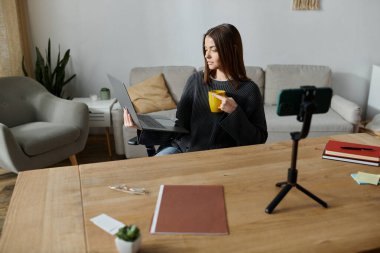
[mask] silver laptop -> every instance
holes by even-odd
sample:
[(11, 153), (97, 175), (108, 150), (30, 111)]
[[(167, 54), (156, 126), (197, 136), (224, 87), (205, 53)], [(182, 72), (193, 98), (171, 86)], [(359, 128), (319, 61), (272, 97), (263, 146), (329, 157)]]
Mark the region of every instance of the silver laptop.
[(132, 118), (138, 129), (143, 130), (149, 130), (170, 132), (187, 133), (189, 132), (184, 128), (175, 126), (175, 122), (168, 118), (161, 116), (154, 116), (143, 114), (137, 114), (129, 95), (126, 87), (124, 83), (111, 75), (107, 74), (109, 80), (114, 90), (114, 94), (122, 107), (127, 108)]

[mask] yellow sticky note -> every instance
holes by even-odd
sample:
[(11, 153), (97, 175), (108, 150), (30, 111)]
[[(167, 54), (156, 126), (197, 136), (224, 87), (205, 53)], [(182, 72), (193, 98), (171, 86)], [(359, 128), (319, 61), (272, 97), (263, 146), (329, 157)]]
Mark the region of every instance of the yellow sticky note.
[(368, 184), (378, 185), (380, 179), (380, 175), (368, 173), (362, 172), (358, 172), (357, 176), (357, 180), (361, 182), (370, 183)]

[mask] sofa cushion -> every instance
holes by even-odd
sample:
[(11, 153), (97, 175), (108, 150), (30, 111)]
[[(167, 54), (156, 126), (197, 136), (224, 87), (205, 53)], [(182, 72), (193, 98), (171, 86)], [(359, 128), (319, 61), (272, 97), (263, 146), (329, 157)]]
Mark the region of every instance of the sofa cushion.
[(306, 65), (268, 65), (265, 74), (265, 81), (264, 100), (265, 104), (270, 105), (275, 105), (277, 101), (277, 97), (279, 93), (282, 89), (298, 88), (305, 85), (312, 85), (318, 87), (323, 87), (331, 85), (331, 72), (330, 68), (326, 66)]
[(188, 79), (192, 74), (196, 72), (196, 68), (189, 66), (159, 66), (157, 67), (137, 67), (132, 69), (130, 73), (130, 86), (137, 83), (144, 81), (146, 79), (156, 75), (163, 74), (168, 88), (172, 97), (176, 103), (178, 103), (182, 94), (184, 88)]
[(265, 78), (263, 69), (261, 67), (251, 66), (246, 66), (246, 73), (249, 78), (256, 83), (260, 91), (262, 96), (264, 96), (264, 92)]
[(33, 122), (11, 128), (10, 130), (18, 143), (22, 148), (25, 154), (32, 156), (44, 153), (58, 148), (65, 145), (73, 143), (79, 138), (80, 134), (80, 129), (69, 125), (65, 125), (56, 123), (46, 122)]
[(162, 73), (160, 74), (149, 78), (140, 83), (134, 85), (128, 88), (128, 92), (130, 96), (137, 113), (148, 113), (158, 111), (168, 110), (176, 108), (176, 104), (173, 99), (167, 87)]
[[(314, 114), (312, 117), (310, 132), (324, 132), (324, 135), (328, 135), (328, 132), (346, 132), (348, 133), (353, 131), (353, 125), (346, 121), (338, 114), (330, 108), (328, 112), (324, 114)], [(286, 132), (288, 133), (296, 131), (301, 131), (302, 126), (302, 122), (297, 121), (296, 116), (278, 116), (276, 112), (277, 106), (264, 105), (264, 108), (267, 122), (268, 132)]]
[(176, 120), (176, 113), (177, 109), (171, 109), (173, 110), (168, 110), (157, 112), (153, 112), (148, 114), (156, 118), (160, 116), (165, 118), (170, 119), (174, 121)]

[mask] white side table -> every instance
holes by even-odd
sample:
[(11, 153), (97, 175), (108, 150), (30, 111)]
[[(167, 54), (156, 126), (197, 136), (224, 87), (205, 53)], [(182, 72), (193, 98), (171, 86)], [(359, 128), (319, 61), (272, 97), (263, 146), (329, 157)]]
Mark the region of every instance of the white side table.
[(89, 127), (103, 127), (105, 130), (106, 137), (109, 155), (110, 156), (112, 156), (111, 146), (110, 142), (109, 129), (110, 128), (112, 123), (111, 118), (111, 109), (116, 100), (115, 98), (108, 100), (92, 100), (89, 98), (73, 98), (73, 101), (81, 102), (87, 104), (87, 105), (89, 109)]

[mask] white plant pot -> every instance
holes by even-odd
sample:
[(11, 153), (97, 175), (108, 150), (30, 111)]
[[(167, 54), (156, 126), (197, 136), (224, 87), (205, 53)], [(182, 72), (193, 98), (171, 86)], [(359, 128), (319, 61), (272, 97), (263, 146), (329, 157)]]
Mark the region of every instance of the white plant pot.
[(115, 239), (115, 243), (116, 247), (117, 248), (119, 253), (134, 253), (138, 252), (139, 249), (141, 244), (141, 233), (139, 237), (139, 238), (133, 242), (130, 242), (122, 240), (116, 237)]

